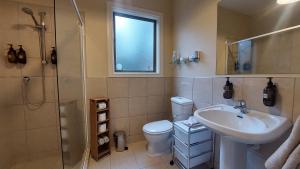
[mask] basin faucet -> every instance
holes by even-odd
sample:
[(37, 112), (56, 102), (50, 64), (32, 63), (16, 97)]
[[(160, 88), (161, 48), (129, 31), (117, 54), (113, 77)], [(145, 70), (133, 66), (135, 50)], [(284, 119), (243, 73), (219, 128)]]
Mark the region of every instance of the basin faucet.
[(238, 103), (239, 101), (239, 105), (238, 106), (234, 106), (235, 109), (240, 109), (241, 113), (245, 114), (249, 113), (247, 112), (247, 108), (246, 101), (244, 100), (239, 100)]

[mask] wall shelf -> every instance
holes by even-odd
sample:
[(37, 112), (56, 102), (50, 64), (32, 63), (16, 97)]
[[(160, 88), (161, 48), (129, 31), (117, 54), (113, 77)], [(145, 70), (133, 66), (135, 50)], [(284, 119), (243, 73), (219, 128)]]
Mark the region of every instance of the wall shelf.
[[(109, 99), (104, 97), (105, 98), (96, 98), (90, 99), (90, 115), (91, 135), (91, 155), (93, 159), (97, 161), (98, 160), (103, 157), (110, 154), (111, 150), (110, 147), (110, 139), (108, 142), (102, 143), (100, 146), (99, 141), (99, 139), (103, 139), (104, 137), (108, 137), (109, 139), (110, 129), (110, 121), (108, 117), (109, 117)], [(100, 110), (97, 108), (99, 103), (105, 103), (107, 108)], [(104, 114), (102, 113), (106, 113), (105, 117), (107, 118), (103, 121), (99, 121), (98, 116), (100, 114)], [(103, 125), (106, 124), (106, 130), (103, 132), (99, 132), (100, 125)]]

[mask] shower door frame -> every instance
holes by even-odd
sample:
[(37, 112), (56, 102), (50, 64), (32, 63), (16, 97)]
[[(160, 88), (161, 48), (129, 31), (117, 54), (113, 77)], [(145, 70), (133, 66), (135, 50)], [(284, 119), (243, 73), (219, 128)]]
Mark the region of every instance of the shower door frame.
[(71, 0), (71, 2), (74, 8), (76, 14), (78, 18), (80, 30), (80, 34), (81, 52), (81, 59), (82, 63), (81, 66), (82, 72), (83, 92), (84, 102), (83, 100), (84, 109), (85, 121), (84, 125), (85, 137), (85, 145), (86, 145), (82, 160), (81, 169), (87, 169), (88, 167), (88, 163), (90, 152), (90, 144), (89, 139), (90, 141), (89, 134), (89, 119), (87, 107), (87, 103), (86, 86), (86, 62), (85, 45), (85, 25), (84, 20), (79, 10), (76, 0)]
[[(85, 41), (85, 24), (82, 16), (77, 5), (76, 0), (70, 0), (70, 2), (73, 7), (75, 12), (78, 19), (79, 24), (78, 24), (80, 31), (80, 40), (81, 52), (80, 56), (81, 62), (81, 67), (82, 73), (81, 71), (83, 91), (82, 89), (83, 95), (83, 100), (84, 128), (85, 146), (83, 154), (81, 161), (80, 169), (86, 169), (88, 168), (88, 164), (90, 152), (90, 147), (89, 124), (89, 116), (87, 106), (86, 84), (86, 66)], [(64, 169), (63, 153), (62, 155), (62, 166)], [(57, 79), (57, 85), (59, 85), (58, 78)], [(54, 7), (55, 5), (55, 0), (54, 1)], [(59, 92), (58, 90), (58, 94), (59, 96)]]

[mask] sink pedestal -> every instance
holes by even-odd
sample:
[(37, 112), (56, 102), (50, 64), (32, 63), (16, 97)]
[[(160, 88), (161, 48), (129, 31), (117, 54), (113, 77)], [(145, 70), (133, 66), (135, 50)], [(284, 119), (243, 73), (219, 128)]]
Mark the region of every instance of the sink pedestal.
[(229, 138), (225, 136), (221, 136), (220, 149), (220, 169), (246, 169), (247, 151), (247, 145), (245, 144), (239, 143), (229, 139)]

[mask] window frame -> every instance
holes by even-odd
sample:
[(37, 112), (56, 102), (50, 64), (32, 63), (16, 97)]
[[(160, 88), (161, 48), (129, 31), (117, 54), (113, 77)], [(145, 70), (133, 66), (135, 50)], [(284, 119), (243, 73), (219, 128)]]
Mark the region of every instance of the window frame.
[[(121, 73), (156, 73), (157, 71), (157, 31), (157, 20), (145, 17), (134, 15), (123, 12), (121, 12), (113, 11), (113, 50), (114, 50), (113, 55), (114, 59), (113, 60), (114, 68), (114, 72)], [(116, 26), (115, 17), (118, 16), (127, 18), (141, 21), (145, 21), (150, 22), (154, 24), (153, 31), (154, 29), (153, 45), (153, 70), (149, 71), (131, 70), (127, 71), (117, 70), (116, 67), (117, 62), (116, 61), (117, 54), (116, 45)]]
[[(107, 48), (107, 55), (103, 57), (107, 57), (107, 71), (108, 77), (162, 77), (164, 72), (164, 57), (162, 57), (164, 53), (164, 44), (163, 46), (164, 41), (163, 30), (164, 30), (163, 25), (163, 15), (162, 13), (146, 9), (135, 7), (131, 5), (126, 5), (122, 3), (107, 1), (107, 40), (108, 41)], [(131, 15), (143, 17), (152, 19), (156, 21), (156, 48), (156, 72), (115, 72), (114, 55), (114, 48), (113, 17), (113, 12), (117, 12), (124, 13)]]

